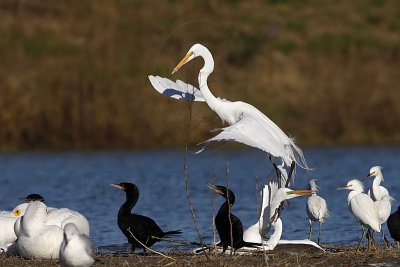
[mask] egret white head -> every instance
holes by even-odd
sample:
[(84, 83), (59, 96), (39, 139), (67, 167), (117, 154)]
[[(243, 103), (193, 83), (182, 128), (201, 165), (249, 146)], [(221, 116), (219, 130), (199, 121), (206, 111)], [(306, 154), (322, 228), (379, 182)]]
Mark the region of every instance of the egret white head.
[[(194, 44), (183, 58), (177, 65), (172, 72), (172, 74), (173, 74), (178, 71), (181, 67), (193, 59), (199, 56), (202, 56), (206, 61), (206, 59), (211, 57), (212, 59), (212, 56), (208, 49), (204, 46), (200, 44)], [(214, 64), (213, 60), (207, 60), (207, 71), (209, 73), (213, 72)]]
[(64, 239), (67, 243), (75, 236), (80, 234), (79, 231), (77, 227), (74, 223), (67, 223), (64, 228)]
[(17, 205), (11, 212), (11, 216), (14, 217), (18, 218), (19, 217), (23, 216), (29, 203), (24, 203)]
[(309, 182), (309, 189), (313, 191), (314, 191), (314, 193), (318, 191), (318, 186), (316, 184), (317, 179), (311, 179)]
[(380, 166), (376, 166), (372, 167), (366, 177), (366, 178), (369, 177), (381, 175), (382, 176), (382, 180), (383, 180), (382, 171), (383, 168)]
[(364, 187), (362, 182), (356, 179), (353, 179), (347, 183), (345, 187), (339, 188), (337, 189), (339, 190), (346, 189), (359, 192), (364, 192)]

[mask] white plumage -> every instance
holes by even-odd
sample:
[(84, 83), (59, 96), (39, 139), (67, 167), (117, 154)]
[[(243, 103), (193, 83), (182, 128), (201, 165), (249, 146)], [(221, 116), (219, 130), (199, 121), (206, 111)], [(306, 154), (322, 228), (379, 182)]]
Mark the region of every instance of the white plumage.
[(388, 190), (384, 187), (380, 185), (383, 180), (382, 167), (378, 166), (375, 166), (370, 169), (369, 174), (365, 177), (375, 177), (373, 181), (373, 184), (370, 190), (368, 190), (368, 194), (374, 201), (381, 200), (384, 196), (389, 195), (389, 194)]
[(67, 223), (64, 228), (64, 238), (60, 250), (60, 262), (62, 266), (81, 267), (88, 267), (93, 265), (95, 261), (94, 256), (94, 251), (93, 246), (89, 238), (85, 235), (80, 233), (77, 228), (75, 224), (71, 223)]
[(43, 202), (37, 201), (31, 201), (29, 204), (21, 221), (20, 230), (17, 242), (18, 254), (23, 257), (29, 259), (33, 258), (48, 259), (58, 259), (61, 245), (63, 238), (63, 231), (60, 227), (53, 225), (46, 225), (45, 222), (47, 218), (47, 207)]
[(357, 221), (362, 227), (362, 236), (359, 245), (363, 241), (365, 232), (364, 227), (371, 229), (377, 232), (381, 232), (381, 224), (379, 218), (379, 212), (374, 202), (368, 195), (363, 193), (364, 189), (363, 185), (358, 179), (354, 179), (349, 181), (345, 187), (340, 189), (347, 189), (352, 191), (348, 195), (348, 206), (351, 212)]
[[(88, 236), (89, 236), (90, 232), (90, 226), (88, 220), (80, 213), (76, 211), (71, 210), (67, 208), (56, 208), (48, 207), (48, 213), (46, 219), (45, 224), (50, 225), (55, 225), (63, 229), (67, 223), (74, 223), (78, 228), (79, 232)], [(14, 231), (17, 237), (20, 231), (20, 219), (17, 219), (14, 225)], [(28, 206), (28, 203), (23, 203), (19, 205), (20, 212), (20, 216), (24, 215), (26, 207)]]
[(318, 189), (316, 183), (315, 184), (316, 179), (311, 179), (309, 182), (309, 186), (312, 191), (313, 189), (313, 191), (312, 195), (308, 198), (307, 202), (306, 209), (308, 216), (310, 227), (309, 234), (309, 238), (311, 241), (312, 233), (312, 222), (318, 222), (319, 224), (318, 241), (318, 245), (320, 242), (320, 232), (321, 224), (323, 224), (325, 219), (327, 218), (329, 213), (327, 207), (327, 205), (325, 199), (317, 195), (316, 193)]
[[(269, 182), (269, 184), (265, 185), (262, 191), (262, 205), (259, 221), (244, 231), (243, 239), (247, 242), (260, 243), (264, 244), (262, 250), (272, 250), (279, 244), (286, 244), (311, 246), (316, 248), (322, 250), (320, 246), (309, 240), (281, 240), (281, 237), (283, 229), (283, 224), (278, 211), (281, 202), (292, 198), (308, 194), (312, 194), (310, 190), (293, 190), (283, 187), (278, 189), (278, 184), (275, 182)], [(267, 241), (264, 237), (268, 231), (272, 231), (272, 233)]]
[[(196, 87), (180, 83), (175, 83), (165, 78), (149, 76), (150, 81), (155, 89), (162, 93), (174, 86), (173, 90), (178, 91), (189, 88), (197, 94), (196, 100), (201, 101), (204, 99), (211, 109), (216, 112), (221, 119), (227, 122), (230, 126), (220, 129), (221, 133), (205, 142), (206, 144), (212, 141), (233, 140), (262, 150), (277, 158), (281, 158), (284, 163), (289, 166), (293, 161), (303, 168), (308, 169), (308, 167), (301, 150), (294, 142), (293, 139), (288, 137), (274, 122), (253, 106), (247, 103), (240, 101), (232, 102), (228, 100), (215, 97), (208, 88), (207, 81), (209, 75), (213, 72), (214, 66), (214, 60), (209, 50), (201, 44), (195, 44), (190, 49), (186, 55), (175, 68), (173, 73), (179, 70), (185, 64), (196, 57), (201, 56), (204, 60), (204, 67), (200, 70), (198, 78), (200, 91), (202, 98), (200, 97), (199, 92), (194, 89)], [(173, 97), (187, 99), (187, 97)]]

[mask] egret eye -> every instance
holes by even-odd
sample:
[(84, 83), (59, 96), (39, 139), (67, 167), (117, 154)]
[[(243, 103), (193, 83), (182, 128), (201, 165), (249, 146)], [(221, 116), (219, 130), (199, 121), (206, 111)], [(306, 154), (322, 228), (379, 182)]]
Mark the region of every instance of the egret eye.
[(12, 212), (12, 213), (15, 217), (19, 217), (21, 212), (19, 209), (17, 209)]

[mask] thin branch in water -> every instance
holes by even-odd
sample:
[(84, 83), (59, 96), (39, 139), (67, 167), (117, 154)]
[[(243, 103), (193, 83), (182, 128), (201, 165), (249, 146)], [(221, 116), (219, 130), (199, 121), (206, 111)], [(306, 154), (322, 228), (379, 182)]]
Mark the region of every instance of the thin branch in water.
[[(213, 217), (212, 223), (212, 227), (214, 240), (213, 244), (216, 244), (216, 237), (217, 237), (215, 221), (216, 212), (215, 203), (215, 198), (213, 193), (212, 196), (212, 219)], [(213, 177), (213, 184), (216, 185), (217, 178), (217, 174), (215, 169)]]
[(127, 230), (134, 239), (146, 249), (150, 250), (152, 252), (169, 259), (176, 261), (175, 259), (171, 257), (159, 252), (152, 249), (148, 247), (136, 238), (133, 234), (130, 229), (130, 227), (128, 227)]
[(227, 162), (226, 164), (226, 176), (227, 192), (228, 211), (228, 216), (230, 228), (231, 247), (230, 254), (231, 255), (232, 255), (233, 249), (233, 227), (231, 217), (231, 206), (229, 198), (230, 198), (229, 193), (229, 187), (230, 189), (229, 182), (229, 167)]

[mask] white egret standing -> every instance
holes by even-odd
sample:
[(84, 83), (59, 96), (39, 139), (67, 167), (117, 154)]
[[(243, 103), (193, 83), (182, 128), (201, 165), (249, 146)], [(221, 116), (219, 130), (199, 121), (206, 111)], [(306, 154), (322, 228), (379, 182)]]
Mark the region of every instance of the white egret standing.
[[(193, 45), (185, 56), (174, 69), (172, 73), (176, 72), (185, 64), (197, 57), (202, 57), (204, 61), (204, 67), (200, 70), (198, 78), (200, 91), (204, 99), (211, 109), (216, 112), (221, 119), (227, 122), (230, 126), (220, 129), (223, 131), (204, 143), (208, 143), (212, 141), (233, 140), (262, 150), (277, 158), (281, 158), (284, 163), (289, 166), (294, 162), (302, 168), (309, 169), (300, 148), (295, 144), (293, 139), (288, 137), (276, 124), (256, 108), (250, 104), (240, 101), (231, 102), (225, 99), (218, 98), (213, 95), (207, 85), (207, 79), (214, 69), (214, 61), (212, 55), (208, 49), (200, 44)], [(153, 85), (159, 92), (157, 80), (157, 77), (150, 76)], [(179, 98), (187, 98), (185, 94)]]
[(312, 222), (314, 221), (319, 223), (318, 236), (318, 245), (320, 242), (320, 232), (321, 224), (323, 224), (325, 219), (327, 218), (329, 213), (327, 207), (327, 205), (325, 199), (321, 197), (316, 194), (318, 188), (315, 182), (317, 180), (312, 178), (309, 182), (309, 186), (312, 191), (313, 189), (313, 194), (309, 197), (307, 202), (306, 209), (308, 216), (310, 227), (309, 234), (309, 238), (311, 241), (312, 235)]
[(383, 196), (388, 195), (390, 195), (389, 194), (388, 190), (384, 187), (379, 184), (383, 181), (382, 167), (378, 166), (373, 166), (370, 170), (366, 178), (375, 176), (374, 181), (373, 179), (373, 184), (370, 190), (368, 190), (368, 194), (374, 201), (381, 200)]
[[(376, 207), (378, 211), (379, 217), (379, 221), (382, 227), (383, 224), (386, 223), (391, 213), (391, 205), (394, 200), (390, 195), (384, 195), (381, 199), (374, 202)], [(387, 239), (385, 238), (384, 231), (382, 231), (382, 238), (384, 242), (388, 243)]]
[[(338, 188), (338, 190), (345, 189), (352, 190), (348, 195), (348, 205), (351, 212), (355, 218), (362, 227), (362, 236), (358, 246), (364, 241), (365, 232), (364, 226), (377, 232), (381, 232), (381, 224), (379, 220), (379, 213), (374, 202), (368, 195), (363, 193), (364, 189), (362, 182), (356, 179), (353, 179), (347, 183), (345, 187), (342, 188)], [(370, 238), (368, 235), (368, 239)]]

